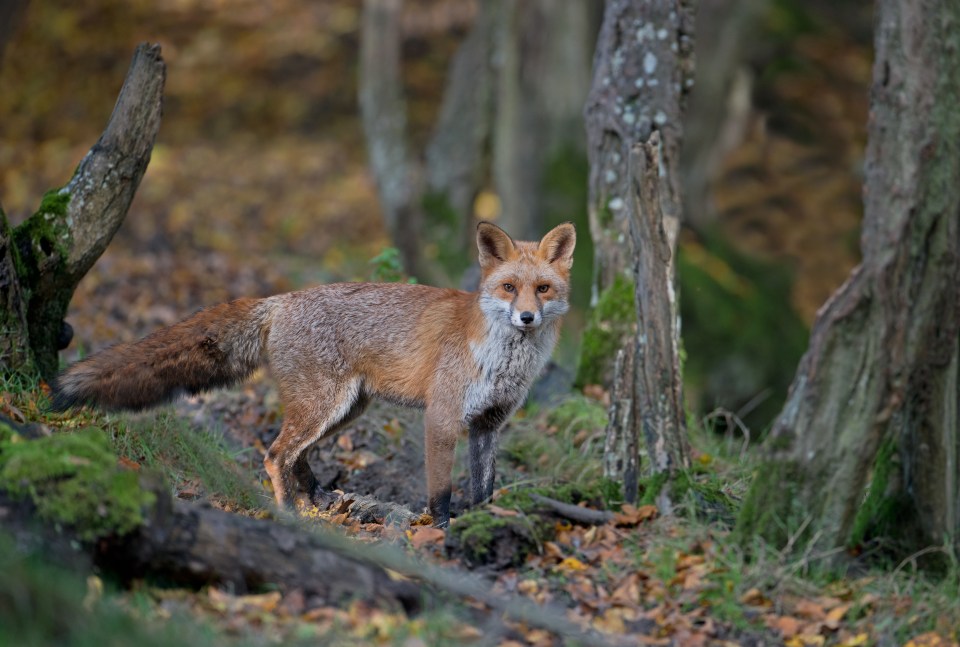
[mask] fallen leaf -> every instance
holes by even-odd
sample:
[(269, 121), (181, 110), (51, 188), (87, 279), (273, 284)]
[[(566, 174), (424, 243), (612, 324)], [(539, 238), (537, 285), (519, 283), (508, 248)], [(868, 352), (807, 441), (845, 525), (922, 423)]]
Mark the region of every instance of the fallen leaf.
[(952, 646), (958, 643), (946, 640), (936, 632), (926, 632), (912, 638), (905, 643), (904, 647), (939, 647), (948, 645)]
[(801, 624), (799, 620), (789, 616), (768, 616), (765, 620), (766, 625), (770, 628), (779, 631), (781, 635), (784, 639), (788, 639), (796, 637), (800, 633)]
[(493, 515), (503, 517), (515, 517), (519, 515), (519, 512), (515, 510), (503, 508), (493, 504), (488, 505), (488, 509)]
[(443, 540), (446, 532), (442, 529), (429, 526), (419, 526), (406, 532), (415, 550), (419, 550), (429, 544), (436, 543)]
[(851, 607), (850, 603), (842, 604), (832, 609), (828, 612), (824, 623), (826, 627), (832, 630), (837, 630), (842, 620)]
[(765, 607), (771, 605), (771, 601), (763, 595), (761, 591), (757, 588), (751, 588), (740, 597), (740, 602), (745, 605), (752, 606), (761, 606)]
[(632, 526), (637, 525), (643, 521), (657, 517), (658, 511), (657, 507), (653, 505), (645, 505), (637, 508), (629, 504), (624, 504), (620, 513), (614, 515), (614, 524), (618, 526)]
[(574, 557), (567, 557), (559, 563), (558, 568), (573, 571), (579, 571), (586, 570), (588, 567), (581, 561)]
[(128, 458), (121, 456), (119, 456), (117, 462), (120, 467), (134, 471), (140, 471), (141, 467), (139, 463)]

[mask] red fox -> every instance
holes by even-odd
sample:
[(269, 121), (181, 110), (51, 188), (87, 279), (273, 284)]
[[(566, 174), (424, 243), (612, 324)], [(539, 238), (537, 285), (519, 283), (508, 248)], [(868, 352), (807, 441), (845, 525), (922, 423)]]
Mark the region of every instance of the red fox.
[(516, 242), (499, 227), (483, 221), (476, 230), (482, 279), (477, 293), (409, 284), (340, 283), (260, 299), (244, 298), (205, 309), (185, 321), (157, 331), (136, 343), (120, 343), (69, 366), (53, 384), (53, 406), (57, 411), (86, 404), (106, 409), (142, 409), (166, 402), (183, 393), (193, 394), (246, 379), (267, 357), (284, 407), (284, 422), (264, 461), (279, 506), (290, 505), (300, 493), (318, 505), (328, 504), (333, 496), (321, 489), (306, 460), (304, 451), (324, 436), (335, 432), (360, 415), (372, 397), (425, 409), (425, 457), (429, 512), (439, 527), (448, 525), (455, 444), (464, 429), (468, 436), (472, 504), (479, 504), (492, 496), (498, 433), (524, 400), (529, 388), (551, 355), (569, 302), (569, 278), (576, 238), (573, 224), (565, 223), (548, 232), (540, 242)]

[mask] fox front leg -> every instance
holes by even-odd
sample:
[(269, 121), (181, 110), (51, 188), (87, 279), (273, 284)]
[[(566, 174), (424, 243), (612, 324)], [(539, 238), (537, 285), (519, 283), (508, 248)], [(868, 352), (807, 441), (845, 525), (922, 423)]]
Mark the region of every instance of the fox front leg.
[(500, 430), (513, 408), (499, 405), (490, 406), (469, 423), (469, 451), (471, 494), (471, 503), (475, 506), (489, 500), (493, 493), (495, 474), (495, 466)]
[(435, 527), (446, 528), (449, 524), (452, 487), (452, 472), (456, 442), (459, 428), (454, 415), (450, 415), (441, 407), (431, 405), (427, 407), (425, 418), (425, 464), (426, 468), (429, 512), (433, 518)]

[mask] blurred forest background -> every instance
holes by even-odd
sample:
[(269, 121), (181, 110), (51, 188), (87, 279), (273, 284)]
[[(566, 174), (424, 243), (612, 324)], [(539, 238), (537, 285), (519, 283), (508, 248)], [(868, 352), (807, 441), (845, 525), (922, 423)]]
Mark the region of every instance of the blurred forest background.
[[(161, 130), (149, 168), (121, 230), (76, 292), (68, 319), (77, 332), (67, 359), (117, 340), (131, 340), (209, 304), (241, 296), (260, 296), (320, 282), (370, 278), (370, 259), (392, 244), (368, 162), (358, 94), (362, 3), (231, 0), (32, 2), (4, 55), (0, 75), (0, 195), (14, 226), (34, 212), (45, 190), (63, 185), (107, 119), (137, 42), (160, 42), (168, 69)], [(722, 405), (761, 432), (778, 411), (817, 309), (856, 264), (873, 20), (869, 3), (703, 0), (696, 34), (697, 82), (687, 119), (683, 171), (689, 220), (681, 237), (680, 266), (687, 403), (703, 415)], [(558, 358), (573, 375), (577, 346), (590, 296), (591, 256), (585, 211), (587, 171), (581, 109), (589, 86), (591, 59), (603, 3), (564, 2), (563, 49), (538, 25), (558, 2), (495, 2), (511, 19), (496, 33), (494, 66), (510, 66), (508, 51), (541, 52), (540, 68), (515, 70), (521, 92), (539, 96), (560, 85), (567, 104), (552, 107), (566, 116), (519, 168), (498, 167), (496, 146), (487, 143), (484, 154), (492, 159), (470, 199), (470, 214), (537, 237), (553, 223), (571, 219), (580, 227), (574, 312)], [(460, 0), (413, 0), (403, 3), (400, 23), (402, 84), (410, 158), (421, 161), (439, 120), (451, 62), (482, 12), (479, 3)], [(444, 259), (444, 251), (462, 249), (462, 234), (427, 230), (421, 252), (428, 263), (449, 267), (424, 279), (455, 283), (466, 263)], [(507, 102), (508, 86), (501, 80), (494, 94), (492, 138), (533, 138)], [(526, 173), (536, 204), (517, 202), (509, 178)], [(522, 215), (505, 207), (525, 203)]]

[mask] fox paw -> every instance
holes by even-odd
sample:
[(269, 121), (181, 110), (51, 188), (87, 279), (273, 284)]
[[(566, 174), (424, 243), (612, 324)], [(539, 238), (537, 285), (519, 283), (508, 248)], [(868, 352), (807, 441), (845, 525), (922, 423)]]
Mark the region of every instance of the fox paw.
[(320, 510), (326, 510), (332, 507), (340, 500), (340, 496), (334, 492), (327, 491), (316, 485), (309, 494), (310, 502)]

